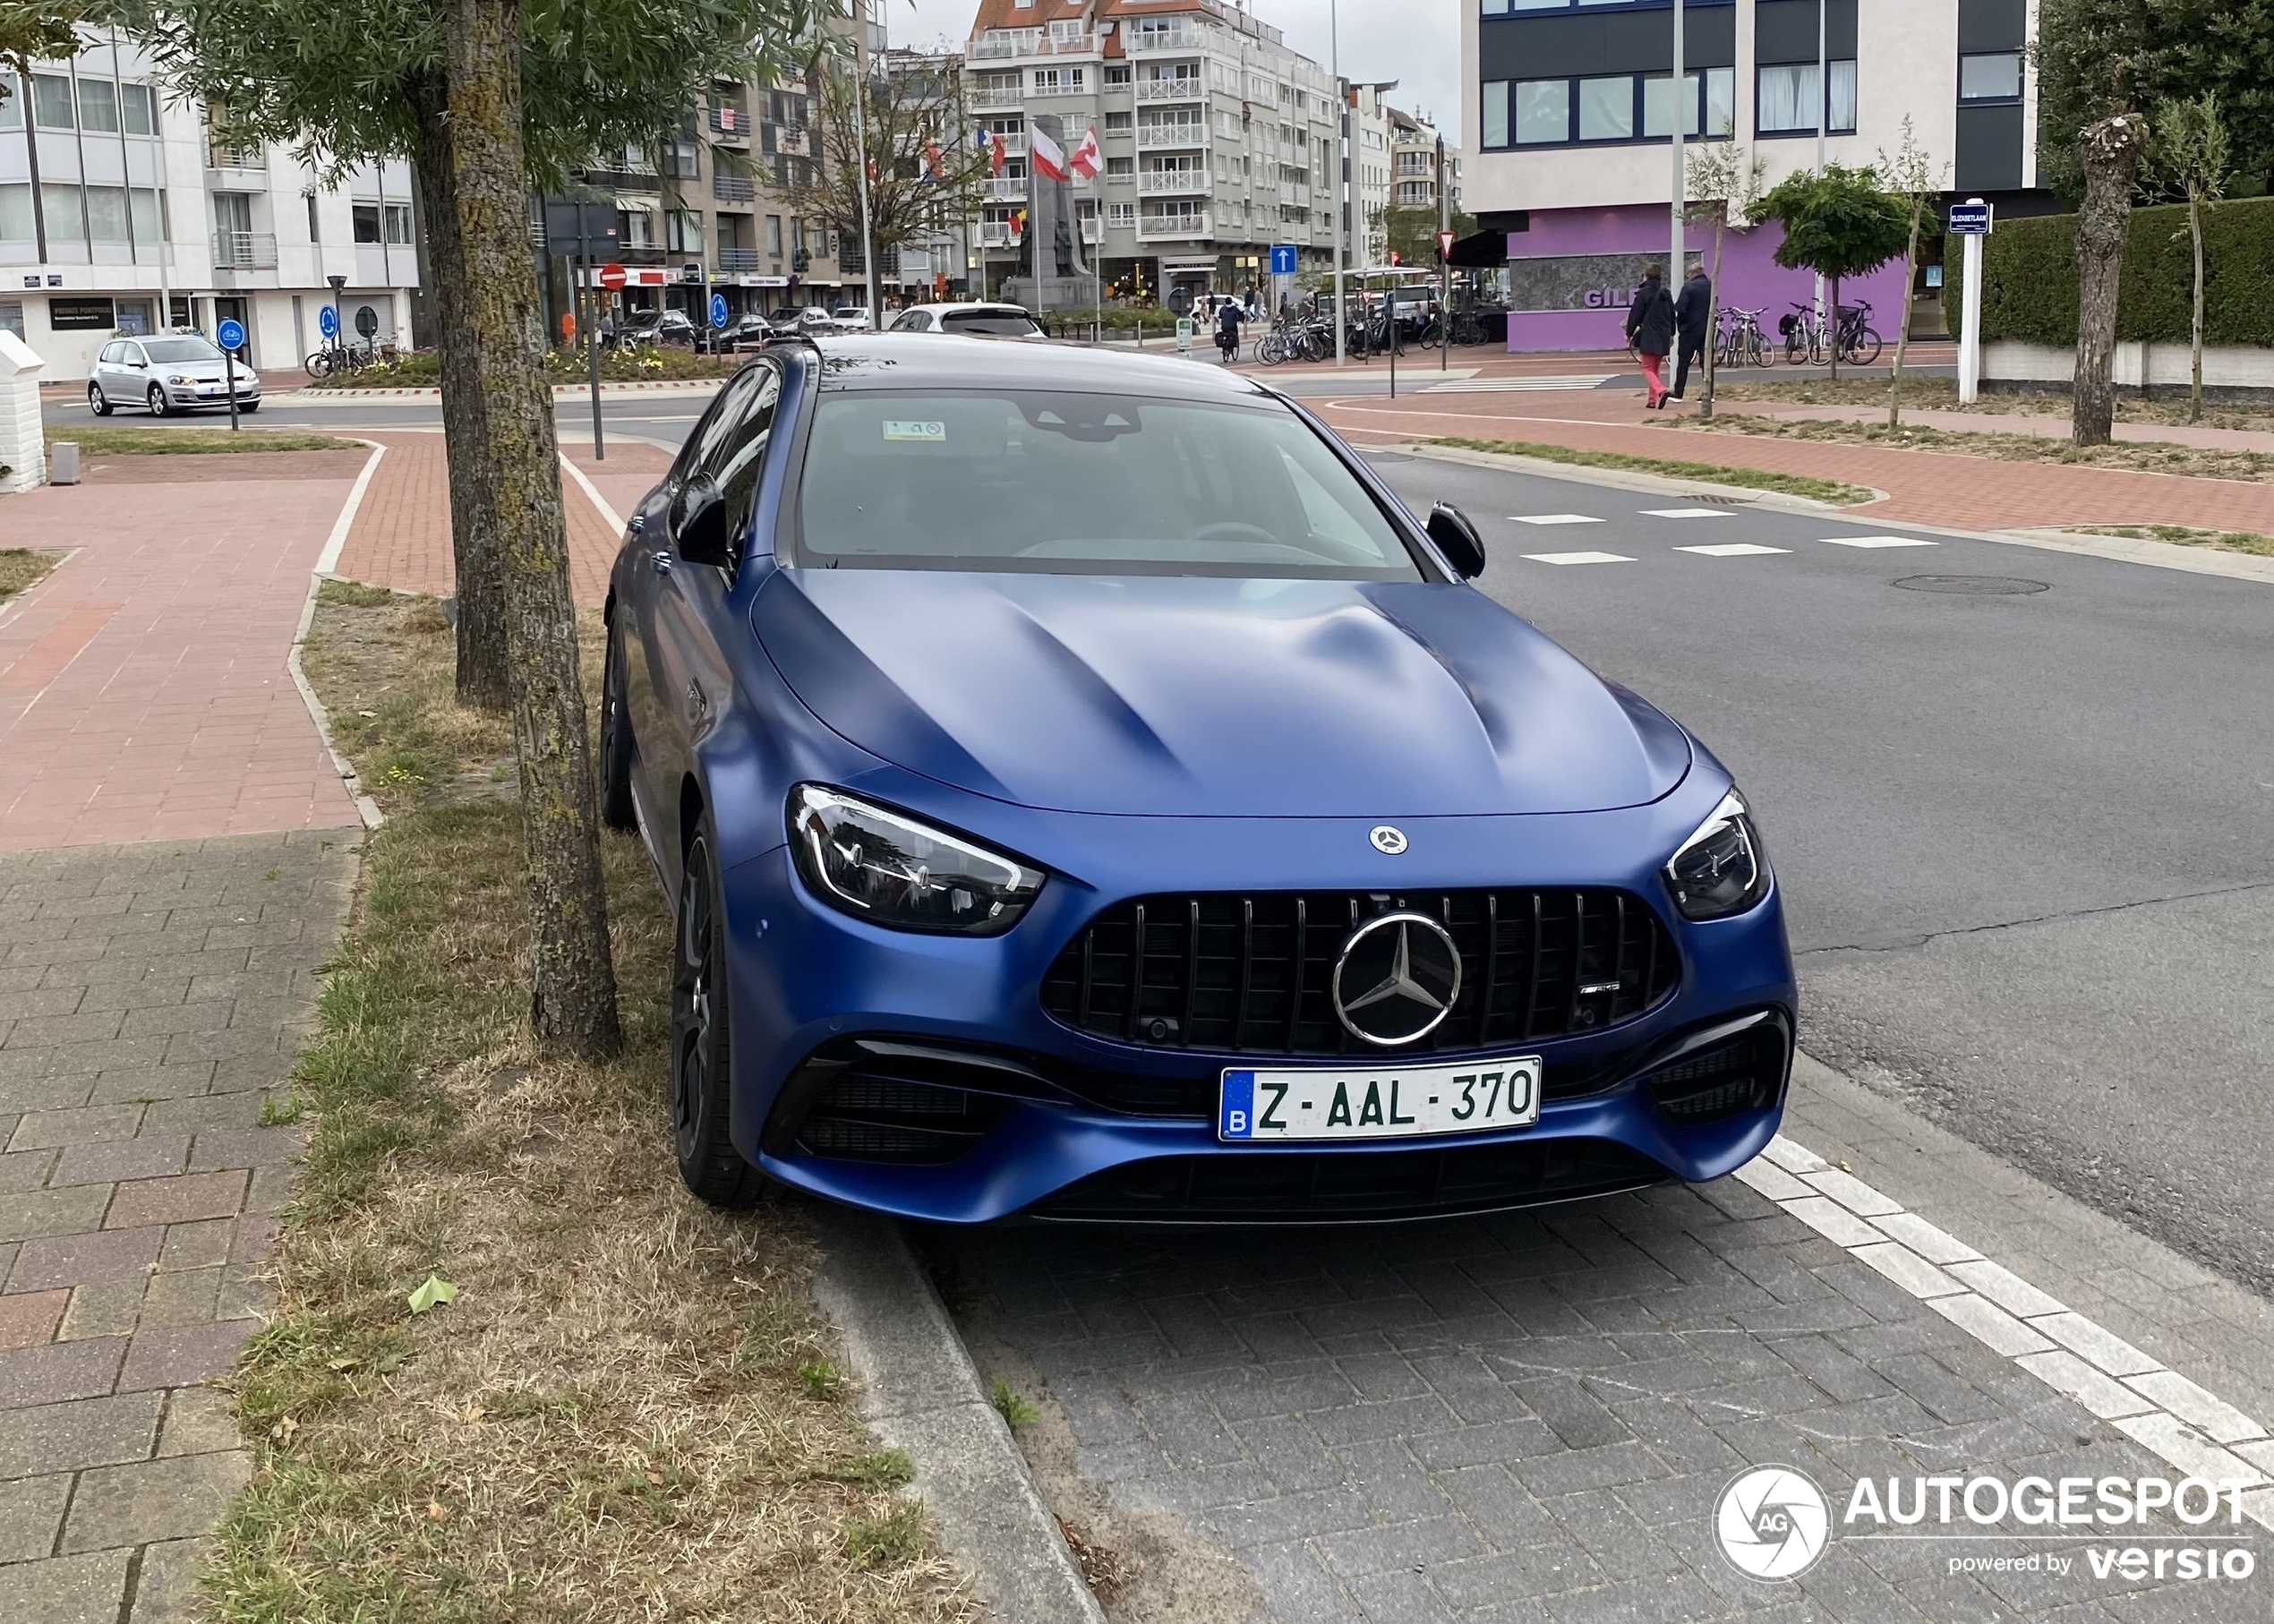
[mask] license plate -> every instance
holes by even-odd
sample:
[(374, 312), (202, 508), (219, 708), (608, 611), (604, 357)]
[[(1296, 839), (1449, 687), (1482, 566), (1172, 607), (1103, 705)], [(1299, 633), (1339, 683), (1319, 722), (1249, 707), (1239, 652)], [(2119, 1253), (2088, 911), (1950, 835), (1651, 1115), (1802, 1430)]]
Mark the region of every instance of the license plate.
[(1540, 1056), (1522, 1056), (1445, 1065), (1363, 1069), (1227, 1070), (1222, 1073), (1218, 1126), (1219, 1139), (1227, 1141), (1366, 1140), (1458, 1134), (1530, 1125), (1539, 1118)]

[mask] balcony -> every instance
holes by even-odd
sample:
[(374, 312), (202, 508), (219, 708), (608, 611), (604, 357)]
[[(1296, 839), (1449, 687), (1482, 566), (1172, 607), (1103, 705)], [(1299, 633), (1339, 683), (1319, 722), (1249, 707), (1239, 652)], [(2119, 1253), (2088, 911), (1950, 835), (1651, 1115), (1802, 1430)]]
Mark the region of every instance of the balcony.
[(1016, 83), (1004, 86), (974, 86), (966, 92), (967, 104), (971, 109), (1014, 108), (1022, 105), (1024, 98), (1022, 90)]
[(1206, 75), (1198, 74), (1155, 78), (1139, 77), (1133, 83), (1139, 103), (1204, 100), (1208, 94)]
[(1207, 212), (1179, 212), (1162, 214), (1140, 214), (1137, 222), (1137, 235), (1140, 241), (1147, 241), (1205, 238), (1212, 235), (1211, 218)]
[(1039, 98), (1090, 95), (1095, 87), (1086, 81), (1064, 82), (1063, 73), (1060, 82), (1055, 84), (1046, 81), (1037, 82), (1029, 93), (1031, 97)]
[(660, 179), (654, 170), (589, 170), (585, 172), (585, 179), (591, 185), (613, 192), (655, 192), (660, 191)]
[(1124, 47), (1133, 55), (1193, 54), (1205, 51), (1211, 47), (1210, 31), (1202, 28), (1177, 26), (1163, 30), (1130, 29), (1124, 36)]
[(1140, 194), (1192, 194), (1208, 192), (1210, 184), (1209, 172), (1196, 167), (1191, 168), (1149, 169), (1140, 173)]
[(967, 61), (999, 61), (1037, 57), (1097, 55), (1099, 47), (1096, 35), (1087, 32), (1064, 38), (1054, 38), (1039, 29), (991, 30), (970, 44)]
[(206, 150), (206, 167), (212, 170), (266, 171), (265, 148), (260, 143), (234, 141), (219, 137), (209, 137)]
[(1093, 216), (1082, 218), (1079, 220), (1081, 242), (1087, 244), (1097, 244), (1101, 239), (1100, 221)]
[(986, 183), (984, 195), (987, 200), (995, 201), (1023, 201), (1028, 196), (1029, 182), (1026, 176), (1004, 175), (990, 177)]
[(212, 238), (213, 264), (217, 270), (242, 271), (275, 269), (278, 263), (277, 240), (274, 235), (246, 230), (216, 229)]
[(756, 192), (754, 180), (747, 175), (714, 172), (712, 178), (712, 192), (714, 199), (721, 201), (747, 202), (753, 201)]
[(1209, 143), (1207, 125), (1201, 120), (1154, 124), (1140, 124), (1137, 127), (1137, 145), (1141, 150), (1204, 147)]
[(733, 141), (747, 142), (751, 137), (754, 126), (749, 114), (744, 109), (729, 105), (713, 107), (707, 109), (706, 123), (708, 130), (713, 136)]
[(978, 224), (978, 239), (982, 246), (1004, 248), (1016, 247), (1022, 239), (1022, 234), (1014, 230), (1008, 221), (982, 221)]
[(714, 251), (714, 269), (723, 272), (754, 272), (762, 269), (760, 252), (754, 248), (721, 246)]

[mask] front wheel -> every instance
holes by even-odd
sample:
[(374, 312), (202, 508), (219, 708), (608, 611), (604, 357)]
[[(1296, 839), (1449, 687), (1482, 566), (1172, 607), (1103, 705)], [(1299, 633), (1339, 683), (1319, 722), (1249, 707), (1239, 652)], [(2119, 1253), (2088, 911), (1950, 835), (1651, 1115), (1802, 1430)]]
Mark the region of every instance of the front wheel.
[(334, 369), (334, 358), (329, 351), (319, 351), (309, 355), (303, 363), (304, 369), (311, 378), (320, 380), (329, 375)]
[(612, 626), (605, 641), (601, 702), (598, 774), (601, 818), (609, 828), (627, 831), (635, 828), (637, 819), (630, 784), (635, 754), (626, 704), (626, 688), (619, 638)]
[(146, 406), (150, 415), (162, 418), (172, 415), (172, 407), (162, 385), (153, 383), (149, 388), (146, 397)]
[(745, 1209), (760, 1199), (765, 1176), (736, 1150), (729, 1132), (731, 1062), (725, 937), (712, 842), (706, 826), (690, 841), (683, 867), (673, 954), (671, 1094), (675, 1160), (687, 1189), (711, 1206)]
[(97, 416), (108, 416), (114, 409), (98, 384), (90, 382), (88, 389), (88, 403), (90, 412)]
[(1843, 358), (1857, 365), (1869, 365), (1878, 358), (1884, 346), (1881, 336), (1869, 327), (1865, 327), (1852, 336), (1849, 345), (1843, 352)]
[(237, 409), (241, 415), (250, 415), (258, 411), (261, 402), (257, 399), (239, 402)]

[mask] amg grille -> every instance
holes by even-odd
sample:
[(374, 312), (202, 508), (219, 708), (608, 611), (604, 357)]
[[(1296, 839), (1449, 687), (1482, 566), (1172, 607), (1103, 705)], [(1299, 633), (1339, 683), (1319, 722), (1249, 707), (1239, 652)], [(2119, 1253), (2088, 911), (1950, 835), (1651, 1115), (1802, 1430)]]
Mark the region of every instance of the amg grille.
[(1058, 956), (1042, 983), (1047, 1013), (1074, 1030), (1127, 1043), (1219, 1053), (1312, 1056), (1379, 1051), (1349, 1036), (1331, 1008), (1330, 979), (1346, 938), (1365, 919), (1389, 911), (1423, 911), (1446, 925), (1462, 957), (1461, 987), (1449, 1018), (1398, 1055), (1452, 1052), (1569, 1036), (1612, 1025), (1651, 1010), (1672, 992), (1680, 974), (1674, 943), (1654, 910), (1638, 897), (1616, 890), (1553, 889), (1409, 893), (1214, 893), (1147, 897), (1105, 910)]

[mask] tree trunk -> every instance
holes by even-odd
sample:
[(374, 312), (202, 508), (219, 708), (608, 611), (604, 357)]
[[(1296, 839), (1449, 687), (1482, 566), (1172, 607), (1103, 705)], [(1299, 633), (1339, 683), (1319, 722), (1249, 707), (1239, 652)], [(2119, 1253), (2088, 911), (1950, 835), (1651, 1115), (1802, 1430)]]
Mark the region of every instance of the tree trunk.
[[(2192, 381), (2189, 422), (2199, 422), (2201, 415), (2205, 309), (2205, 256), (2201, 209), (2202, 198), (2196, 189), (2191, 186), (2189, 198), (2190, 225), (2193, 259)], [(2143, 386), (2148, 382), (2143, 367)]]
[(1830, 306), (1827, 333), (1829, 354), (1829, 379), (1836, 386), (1841, 341), (1840, 277), (1829, 278)]
[(1708, 306), (1707, 338), (1704, 357), (1704, 386), (1699, 413), (1700, 418), (1711, 418), (1714, 414), (1714, 397), (1718, 332), (1717, 314), (1723, 261), (1723, 235), (1728, 217), (1728, 203), (1724, 201), (1717, 206), (1714, 218), (1714, 248)]
[(570, 593), (560, 478), (536, 278), (528, 247), (528, 181), (521, 134), (520, 0), (449, 0), (447, 14), (451, 195), (466, 275), (460, 292), (474, 353), (464, 360), (475, 385), (467, 395), (495, 505), (532, 912), (532, 1026), (541, 1049), (586, 1055), (614, 1048), (620, 1037), (575, 612)]
[(2085, 184), (2076, 237), (2080, 285), (2079, 331), (2073, 397), (2073, 441), (2080, 447), (2107, 445), (2113, 437), (2113, 355), (2124, 244), (2146, 120), (2139, 115), (2124, 112), (2085, 128), (2079, 140)]
[(1900, 315), (1897, 348), (1891, 373), (1888, 426), (1892, 432), (1900, 427), (1900, 388), (1911, 328), (1912, 293), (1916, 277), (1916, 260), (1924, 199), (1913, 195), (1910, 232), (1904, 260), (1905, 278), (1902, 288), (1902, 306)]
[(432, 270), (432, 292), (442, 376), (441, 406), (449, 481), (456, 603), (456, 696), (459, 703), (483, 711), (503, 712), (510, 705), (497, 512), (483, 471), (489, 462), (474, 399), (478, 388), (473, 363), (477, 346), (467, 324), (465, 261), (451, 200), (453, 189), (446, 87), (437, 79), (414, 84), (409, 98), (419, 132), (414, 159), (421, 215)]

